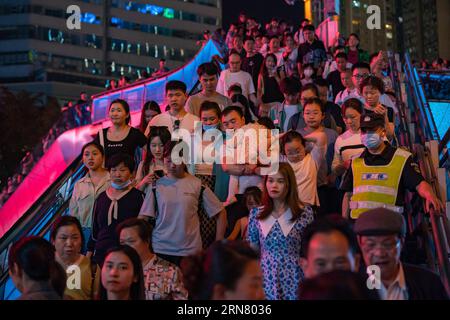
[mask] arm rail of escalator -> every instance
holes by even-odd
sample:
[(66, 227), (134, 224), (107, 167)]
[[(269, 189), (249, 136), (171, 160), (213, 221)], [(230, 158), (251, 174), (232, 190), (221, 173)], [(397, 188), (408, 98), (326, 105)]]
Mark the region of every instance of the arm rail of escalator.
[(450, 297), (450, 265), (448, 247), (449, 235), (448, 233), (449, 229), (448, 222), (447, 218), (445, 214), (441, 212), (436, 212), (433, 207), (430, 211), (430, 219), (433, 233), (433, 237), (438, 259), (440, 275), (447, 292)]
[(395, 54), (389, 50), (388, 55), (388, 60), (389, 64), (390, 76), (395, 94), (396, 100), (396, 106), (398, 110), (399, 124), (397, 133), (399, 136), (400, 141), (400, 145), (408, 147), (409, 150), (413, 150), (413, 145), (411, 135), (409, 131), (409, 122), (406, 113), (406, 104), (403, 99), (402, 90), (403, 76), (400, 58), (399, 54)]
[(439, 133), (431, 111), (431, 109), (426, 98), (421, 78), (419, 76), (417, 70), (413, 66), (410, 59), (409, 54), (405, 54), (405, 72), (406, 76), (413, 91), (413, 97), (415, 101), (416, 105), (419, 110), (422, 119), (421, 126), (424, 131), (427, 135), (427, 140), (440, 140)]
[(0, 292), (3, 291), (5, 283), (8, 278), (8, 269), (7, 258), (11, 245), (22, 237), (34, 235), (39, 236), (43, 236), (48, 230), (57, 217), (67, 210), (74, 185), (85, 173), (85, 169), (81, 161), (80, 155), (64, 172), (32, 206), (8, 231), (0, 240)]
[[(440, 276), (450, 297), (450, 231), (449, 222), (445, 212), (438, 212), (432, 207), (430, 210), (430, 214), (429, 219), (431, 223), (433, 237), (437, 258)], [(440, 195), (438, 181), (431, 154), (427, 147), (425, 147), (424, 152), (419, 152), (419, 155), (425, 163), (425, 177), (427, 181), (429, 181), (437, 197), (441, 200)], [(424, 202), (423, 205), (425, 207)]]

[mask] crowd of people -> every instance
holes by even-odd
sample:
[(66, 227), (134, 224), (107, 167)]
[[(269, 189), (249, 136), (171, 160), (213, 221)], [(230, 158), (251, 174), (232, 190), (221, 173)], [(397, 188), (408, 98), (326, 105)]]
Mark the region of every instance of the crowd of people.
[[(154, 69), (156, 70), (150, 74), (145, 70), (138, 73), (138, 76), (135, 81), (140, 81), (144, 79), (157, 78), (165, 75), (171, 71), (166, 65), (166, 59), (162, 58), (159, 61), (158, 69)], [(119, 80), (115, 79), (111, 79), (107, 81), (106, 85), (105, 85), (107, 90), (113, 90), (127, 86), (133, 82), (128, 76), (121, 75)]]
[(450, 63), (448, 59), (445, 59), (440, 58), (433, 60), (431, 64), (427, 59), (424, 59), (419, 62), (414, 61), (413, 64), (419, 69), (427, 70), (442, 71), (449, 71), (450, 69)]
[[(330, 54), (316, 36), (314, 26), (304, 19), (297, 33), (285, 22), (273, 19), (265, 28), (242, 13), (221, 40), (229, 47), (228, 53), (219, 59), (229, 67), (220, 72), (214, 62), (201, 64), (196, 71), (203, 90), (188, 98), (186, 84), (177, 80), (168, 81), (165, 88), (166, 107), (150, 100), (143, 105), (140, 125), (132, 127), (128, 102), (118, 99), (111, 102), (108, 109), (111, 126), (103, 129), (81, 151), (87, 174), (75, 184), (67, 216), (60, 217), (53, 225), (50, 242), (34, 237), (23, 239), (13, 245), (9, 254), (9, 269), (15, 284), (22, 294), (21, 299), (93, 299), (116, 300), (203, 299), (295, 300), (300, 299), (381, 299), (386, 300), (449, 299), (440, 278), (431, 271), (412, 266), (399, 259), (408, 231), (403, 207), (406, 189), (415, 192), (424, 200), (426, 210), (443, 210), (443, 205), (423, 177), (410, 152), (395, 146), (396, 97), (389, 77), (385, 52), (370, 54), (359, 47), (359, 35), (350, 34), (346, 45), (334, 47)], [(376, 291), (366, 287), (365, 265), (380, 268), (380, 278), (375, 280)], [(214, 160), (194, 162), (197, 150), (207, 150)], [(80, 286), (66, 286), (75, 269), (80, 271)], [(274, 157), (278, 166), (270, 172), (264, 154)]]

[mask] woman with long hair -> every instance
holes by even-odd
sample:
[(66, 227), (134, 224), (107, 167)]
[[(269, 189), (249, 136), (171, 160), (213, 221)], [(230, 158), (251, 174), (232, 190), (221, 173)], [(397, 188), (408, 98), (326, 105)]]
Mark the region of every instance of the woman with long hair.
[(271, 108), (274, 104), (284, 102), (284, 97), (280, 89), (279, 83), (287, 76), (282, 68), (277, 68), (277, 57), (271, 53), (267, 54), (262, 64), (260, 72), (258, 78), (258, 87), (257, 91), (258, 95), (258, 102), (261, 103), (259, 112), (259, 116), (267, 116)]
[(231, 97), (232, 105), (240, 107), (243, 111), (246, 125), (247, 124), (255, 121), (259, 119), (258, 118), (252, 110), (250, 104), (249, 100), (243, 95), (241, 94), (233, 94)]
[(139, 128), (141, 132), (145, 134), (147, 137), (148, 133), (146, 131), (148, 124), (152, 119), (154, 117), (159, 114), (161, 114), (161, 110), (159, 105), (156, 101), (152, 100), (146, 102), (145, 103), (142, 108), (141, 112), (141, 116)]
[(152, 184), (155, 180), (165, 174), (166, 170), (164, 166), (164, 161), (163, 157), (164, 151), (164, 145), (171, 140), (171, 135), (167, 127), (162, 127), (154, 126), (150, 128), (147, 146), (147, 151), (144, 159), (139, 164), (136, 176), (136, 188), (141, 191), (145, 192), (148, 186)]
[(280, 163), (278, 171), (274, 174), (266, 176), (263, 193), (263, 206), (255, 209), (250, 213), (248, 231), (248, 242), (261, 253), (261, 262), (264, 278), (264, 288), (267, 300), (297, 300), (297, 289), (304, 276), (299, 263), (303, 230), (313, 219), (313, 211), (309, 206), (305, 206), (299, 199), (294, 172), (290, 165), (286, 163)]
[(140, 130), (135, 128), (130, 125), (131, 118), (129, 105), (125, 100), (117, 99), (112, 101), (108, 109), (109, 115), (112, 124), (113, 125), (107, 128), (101, 129), (95, 139), (95, 142), (99, 143), (105, 149), (105, 161), (107, 162), (112, 155), (120, 153), (124, 153), (129, 155), (134, 158), (138, 148), (144, 147), (147, 141), (146, 137)]
[(107, 252), (101, 274), (100, 300), (145, 300), (144, 281), (143, 271), (141, 261), (139, 256), (135, 249), (127, 245), (122, 245), (111, 249)]

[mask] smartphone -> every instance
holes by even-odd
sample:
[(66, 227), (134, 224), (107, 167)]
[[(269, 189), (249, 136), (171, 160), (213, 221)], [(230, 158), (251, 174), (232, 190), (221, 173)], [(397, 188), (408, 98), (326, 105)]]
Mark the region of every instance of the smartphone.
[(154, 173), (158, 178), (160, 178), (164, 176), (164, 171), (162, 170), (155, 170)]

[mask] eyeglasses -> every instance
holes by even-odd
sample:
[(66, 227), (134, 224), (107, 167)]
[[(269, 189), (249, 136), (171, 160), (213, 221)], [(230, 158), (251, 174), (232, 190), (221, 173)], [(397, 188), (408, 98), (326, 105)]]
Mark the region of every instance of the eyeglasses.
[(401, 243), (400, 240), (396, 240), (398, 241), (393, 242), (395, 241), (384, 242), (380, 244), (379, 244), (372, 242), (367, 242), (362, 244), (361, 247), (364, 250), (362, 251), (369, 252), (374, 251), (377, 247), (381, 248), (386, 251), (390, 251), (396, 249), (400, 246)]
[(368, 74), (366, 75), (354, 75), (353, 77), (357, 79), (363, 79), (368, 77), (370, 75)]

